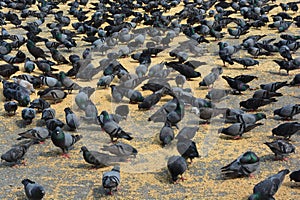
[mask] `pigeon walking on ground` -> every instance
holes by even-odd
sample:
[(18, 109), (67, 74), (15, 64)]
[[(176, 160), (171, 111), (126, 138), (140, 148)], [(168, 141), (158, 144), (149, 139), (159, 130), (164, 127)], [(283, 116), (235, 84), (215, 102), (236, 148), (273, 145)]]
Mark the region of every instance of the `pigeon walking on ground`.
[(43, 142), (48, 138), (50, 138), (50, 133), (48, 129), (43, 127), (36, 127), (25, 131), (18, 134), (21, 137), (17, 138), (17, 140), (26, 139), (31, 139), (35, 141), (42, 142)]
[(179, 138), (177, 144), (177, 149), (181, 156), (187, 160), (188, 159), (190, 159), (191, 164), (193, 160), (195, 158), (196, 158), (200, 157), (198, 152), (197, 147), (195, 142), (189, 139), (185, 139)]
[(111, 195), (112, 195), (112, 191), (117, 191), (120, 183), (120, 166), (116, 165), (118, 166), (114, 166), (112, 170), (103, 174), (102, 180), (102, 184), (103, 188), (108, 190), (108, 194)]
[(220, 133), (222, 133), (226, 135), (233, 136), (235, 140), (236, 139), (239, 139), (244, 133), (249, 131), (255, 128), (255, 127), (263, 125), (262, 123), (251, 124), (239, 123), (235, 123), (225, 128), (221, 128), (217, 131)]
[(272, 129), (272, 136), (276, 135), (277, 136), (282, 136), (286, 139), (290, 139), (290, 137), (299, 131), (300, 131), (300, 123), (296, 122), (287, 122), (289, 123), (284, 123)]
[(278, 109), (275, 109), (273, 113), (274, 113), (274, 116), (277, 115), (282, 118), (285, 119), (292, 119), (293, 117), (294, 116), (300, 113), (300, 104), (289, 104), (287, 105), (286, 105)]
[(110, 152), (111, 153), (117, 156), (123, 157), (121, 156), (123, 156), (127, 157), (133, 155), (134, 157), (136, 156), (138, 152), (137, 149), (132, 146), (131, 145), (120, 142), (118, 142), (118, 143), (110, 145), (111, 146), (104, 145), (102, 149), (101, 147), (101, 150)]
[(235, 178), (245, 176), (249, 176), (251, 177), (253, 172), (255, 172), (258, 168), (260, 164), (260, 162), (259, 158), (255, 153), (251, 151), (248, 151), (244, 153), (232, 162), (229, 164), (221, 168), (222, 174), (227, 178)]
[(68, 158), (70, 158), (68, 154), (67, 154), (70, 149), (73, 148), (74, 144), (79, 141), (82, 137), (81, 135), (73, 135), (66, 133), (64, 133), (62, 129), (60, 127), (56, 127), (54, 131), (51, 134), (51, 139), (54, 145), (62, 149), (63, 153), (62, 156)]
[(285, 177), (290, 171), (287, 169), (279, 171), (277, 174), (271, 176), (255, 185), (254, 189), (253, 190), (253, 194), (247, 199), (250, 200), (259, 200), (257, 199), (264, 200), (270, 200), (275, 198), (273, 197), (280, 187)]
[(13, 101), (8, 101), (10, 102), (5, 102), (4, 104), (4, 108), (8, 115), (15, 115), (16, 113), (16, 111), (18, 107), (17, 103)]
[[(1, 160), (4, 160), (9, 163), (13, 165), (20, 164), (22, 164), (21, 161), (24, 157), (26, 153), (29, 148), (34, 142), (32, 141), (27, 143), (19, 145), (13, 147), (5, 153), (1, 155)], [(24, 164), (26, 163), (24, 162), (23, 162)]]
[(167, 166), (169, 172), (170, 172), (172, 179), (173, 182), (176, 183), (177, 183), (179, 176), (178, 178), (179, 174), (181, 177), (179, 178), (183, 181), (185, 180), (182, 175), (187, 169), (188, 168), (186, 160), (181, 156), (172, 156), (168, 159)]
[(25, 193), (27, 198), (31, 200), (42, 200), (45, 195), (45, 190), (43, 186), (29, 179), (23, 179), (21, 183), (25, 186), (24, 187)]
[(114, 121), (110, 118), (108, 113), (106, 112), (108, 111), (102, 111), (100, 115), (99, 115), (97, 119), (100, 124), (101, 128), (110, 136), (112, 142), (116, 141), (114, 139), (115, 137), (117, 141), (118, 139), (119, 138), (123, 138), (128, 140), (132, 140), (133, 139), (130, 135), (132, 134), (127, 132), (126, 132)]
[(267, 142), (263, 143), (266, 144), (271, 150), (275, 155), (275, 160), (277, 160), (279, 159), (287, 161), (287, 158), (285, 156), (289, 155), (287, 154), (295, 153), (295, 146), (288, 142), (284, 140), (279, 140), (281, 139), (271, 142)]
[(79, 128), (80, 124), (79, 118), (76, 115), (71, 109), (71, 108), (68, 107), (64, 109), (65, 115), (66, 124), (67, 124), (71, 131), (76, 130)]

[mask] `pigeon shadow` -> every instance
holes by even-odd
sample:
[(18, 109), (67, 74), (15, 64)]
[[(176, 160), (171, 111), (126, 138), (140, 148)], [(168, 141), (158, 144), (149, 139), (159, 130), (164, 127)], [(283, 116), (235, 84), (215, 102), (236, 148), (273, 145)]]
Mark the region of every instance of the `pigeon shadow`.
[(17, 127), (22, 128), (26, 128), (26, 124), (24, 120), (16, 120), (16, 123)]
[(260, 158), (260, 162), (267, 162), (274, 161), (274, 154), (269, 154), (267, 155), (261, 156)]
[(275, 75), (286, 76), (290, 76), (286, 73), (287, 74), (283, 74), (280, 72), (269, 71), (270, 74)]
[(96, 199), (101, 198), (99, 199), (106, 197), (108, 195), (104, 188), (102, 187), (97, 187), (93, 189), (93, 197)]
[(59, 151), (50, 151), (46, 152), (41, 152), (40, 151), (39, 156), (48, 157), (48, 158), (51, 157), (57, 157), (62, 153)]
[(164, 184), (168, 184), (173, 183), (170, 175), (169, 174), (167, 169), (162, 169), (161, 171), (153, 173), (156, 180), (157, 179), (160, 183)]

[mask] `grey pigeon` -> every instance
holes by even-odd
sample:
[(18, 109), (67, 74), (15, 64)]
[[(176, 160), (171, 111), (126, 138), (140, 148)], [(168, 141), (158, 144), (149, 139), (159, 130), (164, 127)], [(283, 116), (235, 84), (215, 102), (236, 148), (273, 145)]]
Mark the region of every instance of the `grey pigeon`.
[(111, 146), (104, 145), (102, 149), (101, 147), (101, 150), (110, 152), (111, 153), (117, 156), (123, 156), (127, 157), (133, 155), (134, 157), (136, 156), (138, 152), (136, 148), (132, 147), (131, 145), (120, 142), (118, 142), (118, 143), (110, 145)]
[(190, 159), (191, 164), (194, 158), (196, 158), (200, 157), (198, 152), (197, 147), (195, 142), (189, 139), (184, 139), (180, 137), (180, 139), (178, 139), (177, 145), (177, 149), (181, 156), (187, 160), (188, 159)]
[(251, 178), (252, 173), (256, 171), (258, 168), (260, 163), (260, 159), (259, 158), (255, 153), (251, 151), (248, 151), (244, 153), (232, 162), (229, 164), (221, 168), (222, 173), (225, 177), (234, 178), (245, 176), (250, 176)]
[(108, 194), (111, 195), (112, 195), (112, 191), (117, 191), (120, 183), (120, 166), (116, 165), (118, 166), (114, 166), (112, 170), (103, 174), (102, 181), (102, 185), (104, 189), (108, 189)]
[(159, 136), (160, 142), (161, 140), (162, 144), (163, 147), (171, 143), (171, 142), (174, 138), (174, 132), (170, 125), (169, 124), (165, 124), (160, 131)]
[(214, 82), (218, 79), (219, 75), (220, 74), (212, 72), (210, 73), (206, 76), (205, 76), (201, 82), (200, 81), (199, 86), (206, 86), (208, 87), (213, 86)]
[(193, 139), (199, 129), (199, 127), (197, 126), (193, 127), (183, 127), (176, 136), (175, 138), (179, 140), (188, 139)]
[(254, 59), (245, 57), (246, 58), (232, 58), (233, 61), (238, 63), (242, 65), (244, 65), (242, 66), (246, 69), (251, 66), (258, 65), (259, 65), (259, 61), (255, 60)]
[(272, 136), (276, 135), (277, 136), (282, 136), (286, 139), (290, 139), (291, 136), (299, 131), (300, 131), (300, 123), (296, 122), (287, 122), (289, 123), (284, 123), (272, 129)]
[(277, 92), (273, 92), (266, 90), (261, 89), (256, 91), (255, 91), (253, 95), (253, 98), (257, 98), (268, 99), (275, 97), (283, 96), (282, 94)]
[(21, 164), (21, 161), (25, 155), (30, 146), (35, 142), (32, 141), (27, 143), (19, 145), (13, 147), (5, 153), (1, 155), (1, 160), (4, 160), (9, 163), (14, 165), (17, 164)]
[(69, 91), (70, 94), (72, 91), (73, 90), (80, 90), (81, 88), (81, 86), (79, 85), (68, 77), (67, 77), (66, 73), (61, 71), (60, 73), (59, 71), (58, 79), (59, 77), (59, 81), (61, 81), (62, 85), (66, 87), (65, 88)]
[(98, 122), (99, 122), (101, 127), (110, 137), (112, 142), (114, 142), (114, 138), (116, 138), (116, 140), (119, 138), (123, 138), (128, 140), (132, 140), (133, 139), (130, 135), (132, 134), (127, 132), (126, 132), (114, 121), (110, 118), (108, 113), (106, 112), (108, 111), (102, 111), (100, 115), (98, 117)]
[(72, 130), (77, 130), (79, 128), (80, 124), (79, 118), (76, 115), (69, 107), (68, 107), (64, 109), (65, 115), (66, 124), (67, 124), (71, 131)]
[(213, 88), (209, 91), (208, 92), (206, 96), (207, 99), (214, 101), (219, 101), (221, 100), (228, 95), (232, 93), (232, 91), (231, 90), (221, 89), (215, 89)]
[(205, 123), (209, 123), (211, 119), (217, 116), (223, 114), (224, 116), (227, 111), (227, 108), (214, 108), (200, 107), (199, 109), (195, 107), (193, 107), (191, 112), (196, 114), (199, 118), (205, 120)]
[(279, 89), (285, 86), (288, 86), (287, 81), (283, 81), (285, 82), (273, 82), (265, 84), (262, 84), (261, 83), (260, 88), (271, 92), (275, 92)]
[(251, 124), (239, 123), (235, 123), (226, 128), (221, 128), (217, 131), (220, 133), (222, 133), (226, 135), (233, 136), (234, 136), (234, 139), (239, 139), (244, 133), (249, 131), (253, 129), (258, 126), (263, 125), (262, 123)]
[(290, 104), (286, 105), (278, 109), (275, 109), (273, 113), (274, 113), (274, 116), (277, 115), (284, 119), (292, 119), (294, 115), (296, 115), (300, 113), (300, 104)]
[(54, 118), (53, 119), (49, 119), (46, 121), (46, 125), (47, 129), (51, 130), (49, 131), (53, 131), (57, 128), (55, 127), (61, 127), (61, 128), (65, 125), (61, 120)]
[(13, 101), (8, 101), (10, 102), (6, 102), (4, 103), (4, 107), (5, 111), (9, 114), (7, 115), (13, 115), (15, 114), (18, 107), (17, 103)]
[(33, 119), (34, 119), (36, 115), (36, 111), (32, 108), (24, 108), (22, 111), (22, 118), (24, 121), (26, 125), (27, 125), (31, 124)]
[(246, 113), (237, 115), (233, 116), (230, 116), (226, 118), (226, 122), (234, 123), (239, 122), (239, 123), (254, 124), (258, 121), (264, 119), (266, 119), (266, 115), (263, 113), (257, 113), (253, 114), (249, 113)]
[(70, 149), (73, 148), (74, 144), (79, 141), (82, 137), (81, 135), (73, 135), (66, 133), (59, 127), (59, 126), (55, 128), (55, 129), (51, 134), (51, 139), (54, 145), (62, 149), (63, 153), (62, 156), (68, 158), (70, 158), (68, 154), (67, 154)]
[(165, 124), (167, 124), (171, 126), (175, 126), (178, 130), (179, 129), (177, 123), (178, 123), (183, 119), (184, 115), (184, 104), (181, 100), (176, 97), (173, 98), (175, 98), (176, 108), (172, 111), (167, 114)]
[[(285, 156), (294, 152), (295, 154), (295, 146), (288, 142), (284, 140), (277, 140), (275, 141), (271, 142), (267, 142), (263, 143), (266, 144), (271, 150), (275, 155), (275, 160), (280, 159), (284, 160), (288, 160), (287, 159)], [(279, 158), (278, 157), (279, 155)]]
[(260, 182), (254, 186), (253, 193), (248, 199), (249, 200), (274, 200), (275, 198), (273, 197), (280, 187), (285, 177), (290, 171), (287, 169), (279, 171), (277, 174), (271, 176)]
[(90, 100), (87, 100), (85, 108), (85, 116), (81, 116), (80, 118), (84, 120), (86, 123), (91, 124), (91, 123), (98, 124), (97, 120), (98, 112), (98, 111), (94, 103), (89, 99)]
[(23, 179), (21, 183), (24, 185), (24, 188), (26, 196), (29, 200), (42, 200), (45, 195), (45, 189), (39, 184), (29, 179)]
[(181, 178), (179, 178), (183, 181), (184, 179), (182, 175), (187, 169), (188, 168), (186, 160), (181, 156), (172, 156), (168, 159), (167, 166), (169, 172), (170, 172), (172, 179), (173, 182), (177, 182), (179, 174), (180, 176), (181, 174)]
[(85, 110), (87, 103), (91, 95), (95, 92), (95, 88), (93, 88), (89, 86), (88, 87), (84, 87), (81, 89), (80, 90), (78, 94), (76, 95), (75, 100), (76, 105), (82, 110)]
[(41, 98), (45, 100), (53, 101), (54, 103), (61, 102), (65, 97), (66, 99), (67, 93), (62, 90), (61, 88), (57, 88), (53, 87), (54, 88), (48, 88), (44, 90), (41, 90), (37, 93), (40, 97)]
[(99, 168), (109, 166), (117, 162), (123, 162), (127, 160), (121, 157), (115, 156), (114, 156), (107, 154), (102, 153), (95, 151), (89, 151), (86, 146), (82, 146), (80, 152), (83, 152), (83, 157), (86, 162), (92, 165), (94, 166), (92, 167)]
[(148, 121), (159, 122), (165, 122), (166, 120), (167, 114), (171, 112), (172, 111), (174, 111), (177, 106), (176, 100), (174, 97), (173, 99), (169, 101), (166, 103), (153, 114), (148, 118)]
[(26, 139), (31, 139), (39, 142), (43, 142), (48, 138), (50, 137), (50, 133), (48, 129), (43, 127), (36, 127), (25, 131), (18, 134), (21, 137), (17, 138), (17, 140)]
[(42, 111), (41, 119), (45, 121), (49, 120), (50, 119), (54, 119), (56, 114), (56, 113), (55, 109), (51, 108), (47, 108)]

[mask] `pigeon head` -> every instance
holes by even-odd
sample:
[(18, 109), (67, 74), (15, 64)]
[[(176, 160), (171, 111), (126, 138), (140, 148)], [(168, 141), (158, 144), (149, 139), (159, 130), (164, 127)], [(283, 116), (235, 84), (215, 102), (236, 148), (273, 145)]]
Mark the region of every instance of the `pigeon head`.
[(80, 152), (84, 152), (88, 151), (87, 147), (86, 146), (82, 146)]
[(63, 132), (61, 128), (62, 127), (56, 127), (52, 133), (52, 135), (58, 137), (56, 138), (60, 138), (64, 136)]
[(258, 119), (266, 119), (266, 115), (263, 113), (257, 113), (256, 115)]
[(71, 107), (68, 107), (64, 109), (64, 111), (66, 114), (70, 113), (74, 113), (73, 112), (70, 108)]
[(121, 166), (117, 165), (113, 167), (112, 171), (115, 171), (120, 172), (120, 167)]
[(36, 182), (29, 180), (31, 179), (24, 179), (20, 182), (25, 186), (29, 183), (35, 184), (34, 183)]
[(247, 151), (240, 160), (241, 163), (249, 163), (247, 164), (255, 163), (259, 161), (259, 158), (255, 153), (251, 151)]

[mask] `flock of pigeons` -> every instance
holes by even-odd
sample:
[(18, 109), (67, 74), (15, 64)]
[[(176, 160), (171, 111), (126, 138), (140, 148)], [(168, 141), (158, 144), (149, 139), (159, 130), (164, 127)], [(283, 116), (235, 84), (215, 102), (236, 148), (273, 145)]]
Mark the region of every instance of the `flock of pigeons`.
[[(294, 80), (261, 84), (260, 89), (252, 88), (248, 83), (261, 77), (246, 74), (233, 77), (223, 75), (223, 66), (216, 66), (198, 85), (209, 89), (205, 98), (194, 97), (190, 89), (182, 87), (186, 82), (202, 76), (196, 69), (207, 63), (197, 60), (208, 51), (203, 47), (206, 42), (219, 47), (218, 55), (224, 64), (241, 65), (246, 69), (259, 64), (258, 57), (278, 54), (281, 58), (272, 61), (288, 73), (292, 70), (300, 69), (300, 59), (294, 56), (300, 46), (300, 36), (283, 33), (292, 26), (300, 27), (300, 16), (296, 16), (299, 2), (279, 3), (267, 0), (235, 0), (231, 1), (175, 0), (138, 0), (118, 1), (102, 0), (91, 2), (87, 0), (57, 1), (35, 0), (2, 0), (0, 4), (0, 24), (2, 28), (0, 38), (0, 73), (3, 86), (4, 107), (8, 115), (15, 115), (18, 108), (22, 107), (20, 127), (27, 127), (41, 113), (37, 126), (19, 134), (18, 140), (27, 139), (28, 142), (17, 144), (0, 156), (10, 165), (20, 164), (30, 146), (51, 138), (52, 143), (63, 151), (63, 156), (69, 158), (67, 152), (84, 136), (71, 134), (64, 131), (80, 131), (80, 123), (100, 125), (101, 129), (107, 133), (111, 139), (112, 145), (104, 145), (101, 150), (108, 153), (89, 151), (87, 147), (80, 147), (85, 161), (96, 167), (114, 166), (112, 170), (103, 174), (102, 185), (111, 193), (118, 188), (120, 181), (120, 166), (115, 163), (125, 162), (130, 157), (138, 155), (137, 149), (130, 145), (116, 140), (120, 139), (133, 140), (135, 135), (124, 130), (118, 123), (127, 118), (129, 111), (125, 98), (132, 104), (138, 104), (137, 110), (150, 110), (165, 96), (172, 98), (149, 117), (148, 121), (164, 123), (158, 135), (163, 148), (177, 138), (177, 148), (180, 155), (171, 156), (168, 160), (167, 166), (173, 181), (184, 180), (182, 174), (187, 170), (193, 159), (199, 157), (196, 143), (192, 140), (200, 127), (183, 127), (175, 138), (174, 131), (185, 116), (185, 105), (192, 105), (192, 111), (205, 123), (209, 123), (212, 118), (222, 115), (222, 119), (232, 125), (218, 129), (218, 132), (236, 139), (242, 137), (244, 133), (262, 125), (259, 121), (267, 117), (264, 112), (251, 113), (247, 111), (255, 111), (260, 107), (278, 102), (276, 98), (284, 96), (276, 90), (285, 87), (291, 87), (300, 84), (300, 74), (295, 75)], [(275, 155), (276, 159), (285, 159), (288, 154), (295, 152), (295, 146), (287, 140), (300, 129), (300, 122), (287, 122), (279, 125), (272, 130), (273, 135), (283, 137), (274, 141), (265, 143)], [(247, 151), (231, 163), (221, 168), (222, 174), (227, 178), (250, 176), (259, 168), (260, 159), (253, 151)], [(256, 185), (249, 199), (271, 200), (290, 170), (285, 169), (267, 178)], [(111, 87), (111, 101), (124, 104), (117, 107), (115, 113), (110, 114), (104, 109), (99, 115), (97, 108), (90, 98), (97, 88)], [(69, 106), (65, 108), (65, 122), (55, 117), (56, 111), (51, 107), (51, 103), (59, 103), (76, 90), (75, 103), (86, 115), (78, 117)], [(239, 103), (243, 109), (217, 107), (217, 103), (223, 100), (229, 95), (239, 95), (248, 90), (255, 90), (253, 97)], [(29, 179), (24, 179), (22, 182), (28, 199), (42, 199), (45, 194), (45, 188)], [(290, 120), (300, 112), (300, 104), (293, 103), (274, 110), (274, 116), (279, 116), (278, 120)], [(268, 35), (251, 35), (250, 31), (265, 26), (278, 30), (281, 39), (275, 38), (263, 39)], [(127, 58), (139, 63), (133, 74), (118, 61)], [(81, 87), (76, 80), (90, 81), (99, 73), (104, 73), (95, 86)], [(166, 59), (156, 65), (151, 63), (152, 59), (165, 50), (169, 51), (170, 63)], [(221, 41), (225, 36), (234, 39), (247, 34), (247, 38), (243, 39), (241, 44), (234, 45)], [(226, 80), (230, 89), (212, 88), (220, 76)], [(78, 37), (89, 46), (79, 55), (74, 53), (77, 47)], [(300, 182), (300, 171), (295, 171), (290, 174), (291, 181)], [(152, 95), (144, 96), (137, 88), (143, 83), (140, 89), (153, 91)], [(268, 12), (279, 6), (282, 11), (268, 17)], [(171, 48), (178, 37), (185, 37), (186, 41), (178, 42), (177, 48)], [(172, 16), (167, 13), (174, 7), (182, 8)], [(238, 57), (237, 52), (246, 52), (251, 57)], [(7, 27), (12, 25), (18, 30), (16, 35)], [(61, 11), (60, 4), (67, 4), (68, 10)], [(39, 33), (51, 32), (47, 38), (41, 37)], [(31, 100), (32, 94), (37, 91), (39, 98)], [(68, 71), (59, 70), (59, 66), (68, 66)], [(177, 87), (171, 87), (170, 80), (175, 80)], [(99, 60), (99, 66), (94, 66), (94, 60)], [(197, 59), (188, 59), (193, 54)], [(27, 52), (21, 51), (26, 46)], [(233, 25), (237, 28), (226, 28)]]

